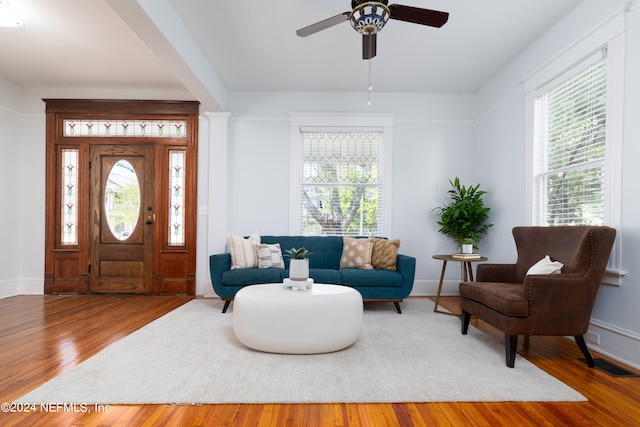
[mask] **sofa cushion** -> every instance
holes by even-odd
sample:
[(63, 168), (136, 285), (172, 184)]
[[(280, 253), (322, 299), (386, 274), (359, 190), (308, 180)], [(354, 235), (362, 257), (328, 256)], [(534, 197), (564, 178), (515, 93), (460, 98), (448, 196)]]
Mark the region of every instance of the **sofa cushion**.
[(258, 268), (277, 268), (284, 269), (285, 266), (280, 245), (278, 243), (274, 244), (263, 244), (258, 245), (257, 249), (258, 257)]
[(344, 236), (343, 239), (343, 244), (342, 255), (340, 261), (340, 269), (358, 268), (359, 269), (372, 269), (371, 262), (372, 244), (372, 240), (365, 238), (357, 239), (352, 237)]
[[(293, 247), (297, 248), (304, 247), (312, 252), (309, 258), (310, 268), (329, 269), (338, 270), (342, 251), (342, 236), (261, 236), (261, 242), (270, 244), (279, 243), (283, 251), (287, 250)], [(289, 257), (285, 257), (285, 267), (289, 269)]]
[(334, 284), (341, 284), (341, 275), (338, 270), (328, 269), (310, 269), (309, 276), (313, 279), (315, 283)]
[(397, 256), (400, 244), (400, 239), (395, 239), (389, 240), (381, 238), (375, 238), (373, 241), (371, 264), (374, 269), (383, 269), (396, 271), (397, 267)]
[(341, 277), (341, 282), (343, 285), (357, 287), (402, 287), (403, 282), (403, 278), (400, 273), (388, 270), (344, 269), (340, 271)]
[(243, 269), (228, 270), (222, 273), (221, 281), (223, 285), (245, 285), (265, 283), (277, 283), (282, 282), (285, 272), (283, 269), (271, 269), (249, 268)]
[(253, 234), (247, 239), (229, 232), (227, 235), (229, 250), (231, 257), (231, 269), (253, 268), (258, 267), (257, 247), (260, 243), (260, 236), (256, 234)]

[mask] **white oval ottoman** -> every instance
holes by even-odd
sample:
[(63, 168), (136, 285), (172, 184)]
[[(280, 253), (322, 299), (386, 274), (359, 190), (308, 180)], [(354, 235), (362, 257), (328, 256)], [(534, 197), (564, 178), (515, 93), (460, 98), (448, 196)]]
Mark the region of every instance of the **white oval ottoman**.
[(346, 348), (357, 340), (361, 332), (363, 317), (363, 303), (361, 295), (358, 291), (346, 286), (324, 284), (314, 284), (311, 289), (294, 292), (281, 283), (245, 286), (235, 295), (233, 307), (233, 326), (236, 337), (247, 347), (264, 352), (294, 354), (311, 354), (333, 352)]

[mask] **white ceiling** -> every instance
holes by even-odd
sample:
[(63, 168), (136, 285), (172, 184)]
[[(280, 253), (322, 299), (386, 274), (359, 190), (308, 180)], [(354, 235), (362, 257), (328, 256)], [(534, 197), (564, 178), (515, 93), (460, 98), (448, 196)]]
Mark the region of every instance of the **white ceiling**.
[[(189, 89), (199, 99), (193, 76), (199, 76), (201, 87), (207, 88), (207, 78), (183, 65), (195, 63), (187, 60), (183, 63), (151, 40), (162, 38), (162, 30), (179, 55), (187, 54), (205, 59), (210, 70), (228, 91), (366, 91), (369, 64), (361, 59), (361, 36), (346, 22), (306, 38), (297, 37), (294, 30), (351, 9), (349, 0), (279, 0), (271, 2), (251, 0), (138, 0), (138, 10), (158, 12), (160, 17), (145, 17), (155, 28), (132, 17), (131, 0), (9, 0), (10, 5), (23, 18), (25, 25), (19, 28), (0, 28), (0, 77), (25, 87), (175, 90)], [(450, 12), (449, 22), (439, 29), (393, 20), (389, 21), (378, 37), (377, 56), (372, 62), (373, 85), (376, 92), (473, 93), (520, 52), (582, 1), (575, 0), (401, 0), (401, 4)], [(174, 28), (185, 29), (179, 48), (175, 46), (176, 34), (166, 34)]]

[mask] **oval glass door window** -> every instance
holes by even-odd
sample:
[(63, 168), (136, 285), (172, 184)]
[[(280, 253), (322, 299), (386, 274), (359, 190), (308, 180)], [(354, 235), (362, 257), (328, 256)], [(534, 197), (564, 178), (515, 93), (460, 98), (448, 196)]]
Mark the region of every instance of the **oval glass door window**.
[(104, 193), (104, 204), (105, 214), (110, 231), (117, 239), (123, 241), (129, 238), (135, 229), (139, 217), (140, 209), (140, 187), (135, 170), (131, 163), (123, 159), (116, 162), (109, 173), (106, 183)]

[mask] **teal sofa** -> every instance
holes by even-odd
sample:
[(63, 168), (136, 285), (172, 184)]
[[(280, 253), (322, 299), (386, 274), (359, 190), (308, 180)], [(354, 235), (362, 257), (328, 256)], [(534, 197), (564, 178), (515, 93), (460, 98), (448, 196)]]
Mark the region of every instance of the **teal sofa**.
[[(343, 238), (339, 236), (261, 236), (261, 243), (272, 244), (279, 243), (283, 252), (292, 247), (305, 247), (313, 253), (309, 258), (309, 274), (315, 283), (336, 284), (352, 287), (360, 292), (364, 301), (384, 301), (393, 302), (398, 313), (402, 313), (399, 303), (411, 293), (414, 281), (416, 261), (414, 257), (398, 254), (396, 271), (379, 269), (340, 269), (340, 260), (343, 248)], [(257, 268), (231, 269), (231, 257), (229, 253), (210, 255), (210, 272), (214, 292), (226, 302), (222, 311), (224, 313), (237, 292), (245, 286), (264, 283), (281, 283), (288, 275), (289, 258), (285, 256), (285, 269), (267, 268)]]

